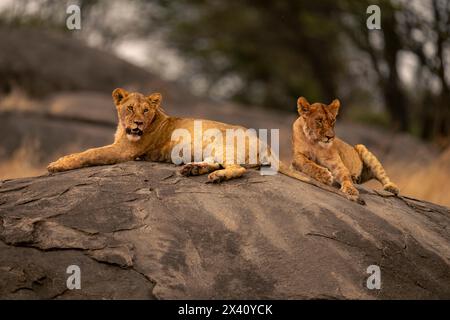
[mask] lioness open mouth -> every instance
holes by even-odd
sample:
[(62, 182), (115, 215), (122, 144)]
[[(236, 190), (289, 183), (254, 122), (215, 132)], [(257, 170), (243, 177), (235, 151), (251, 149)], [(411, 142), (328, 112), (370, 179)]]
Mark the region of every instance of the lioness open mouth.
[(136, 141), (140, 139), (143, 134), (143, 132), (141, 129), (137, 128), (132, 129), (130, 128), (126, 128), (126, 133), (128, 138), (132, 141)]
[(143, 135), (143, 131), (141, 129), (137, 128), (134, 129), (128, 128), (127, 127), (126, 132), (129, 135), (137, 136), (141, 136)]

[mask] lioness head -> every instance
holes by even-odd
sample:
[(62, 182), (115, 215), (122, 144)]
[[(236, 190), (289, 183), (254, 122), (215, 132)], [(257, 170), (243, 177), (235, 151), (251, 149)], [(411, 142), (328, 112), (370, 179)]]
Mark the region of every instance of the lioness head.
[(130, 93), (121, 88), (117, 88), (112, 93), (113, 99), (118, 111), (119, 123), (125, 130), (128, 140), (134, 142), (139, 141), (141, 138), (148, 130), (154, 120), (163, 97), (158, 93), (154, 93), (148, 96), (136, 92)]
[(320, 103), (316, 103), (310, 104), (304, 97), (300, 97), (297, 102), (298, 111), (299, 115), (303, 118), (304, 122), (303, 130), (306, 136), (313, 142), (326, 147), (331, 145), (335, 137), (334, 127), (340, 104), (339, 100), (335, 99), (332, 103), (328, 105)]

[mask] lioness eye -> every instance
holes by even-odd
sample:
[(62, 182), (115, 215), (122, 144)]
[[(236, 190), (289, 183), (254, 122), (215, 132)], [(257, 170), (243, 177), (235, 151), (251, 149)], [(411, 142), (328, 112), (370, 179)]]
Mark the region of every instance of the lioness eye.
[(144, 113), (147, 113), (149, 111), (146, 107), (146, 109), (144, 109)]
[(129, 106), (126, 108), (130, 111), (133, 111), (133, 106), (129, 105), (131, 106)]

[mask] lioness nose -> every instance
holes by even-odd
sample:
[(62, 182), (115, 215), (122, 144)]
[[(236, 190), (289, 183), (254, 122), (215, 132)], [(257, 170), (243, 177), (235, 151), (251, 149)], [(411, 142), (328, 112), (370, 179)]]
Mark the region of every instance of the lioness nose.
[(133, 122), (137, 125), (138, 125), (138, 126), (143, 124), (143, 121), (139, 121), (137, 120)]
[(326, 134), (326, 136), (329, 140), (330, 139), (334, 138), (334, 134)]

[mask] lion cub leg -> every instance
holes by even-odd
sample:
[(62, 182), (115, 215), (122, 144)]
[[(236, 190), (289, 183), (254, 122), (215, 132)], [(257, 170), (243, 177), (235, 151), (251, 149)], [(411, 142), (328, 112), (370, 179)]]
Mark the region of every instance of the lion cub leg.
[(335, 179), (341, 186), (340, 190), (347, 195), (350, 200), (358, 201), (359, 197), (359, 193), (353, 184), (353, 180), (348, 169), (344, 164), (341, 159), (338, 155), (335, 155), (326, 161), (325, 165), (331, 170), (332, 174)]
[(369, 168), (374, 178), (378, 180), (383, 186), (383, 189), (396, 195), (399, 193), (399, 188), (390, 180), (385, 171), (383, 167), (377, 158), (362, 144), (357, 144), (359, 145), (355, 145), (355, 149), (361, 157), (363, 164)]
[(235, 164), (225, 164), (223, 165), (224, 169), (218, 170), (213, 172), (208, 175), (208, 182), (213, 183), (217, 183), (228, 180), (241, 177), (246, 171), (247, 170), (243, 167), (239, 165)]
[(328, 185), (332, 185), (333, 181), (333, 177), (330, 171), (325, 167), (321, 166), (310, 160), (302, 154), (299, 153), (294, 156), (292, 163), (292, 167), (296, 170), (300, 171), (309, 176), (323, 183)]
[(200, 162), (192, 162), (185, 165), (181, 168), (180, 173), (184, 176), (194, 176), (206, 174), (217, 170), (221, 168), (221, 165), (213, 160), (212, 158), (206, 158), (204, 161)]

